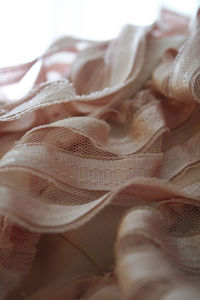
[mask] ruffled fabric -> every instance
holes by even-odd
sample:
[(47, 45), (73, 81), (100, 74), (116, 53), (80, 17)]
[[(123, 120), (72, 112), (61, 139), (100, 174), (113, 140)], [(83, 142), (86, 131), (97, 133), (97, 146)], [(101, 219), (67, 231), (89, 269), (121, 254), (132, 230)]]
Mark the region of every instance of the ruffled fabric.
[(0, 299), (19, 300), (81, 299), (86, 300), (128, 299), (154, 300), (199, 299), (200, 264), (199, 231), (200, 192), (199, 175), (200, 163), (199, 78), (199, 14), (192, 20), (169, 11), (163, 10), (158, 21), (153, 25), (144, 27), (129, 25), (125, 26), (117, 38), (110, 41), (95, 42), (67, 37), (57, 41), (40, 57), (27, 64), (0, 69), (0, 225)]

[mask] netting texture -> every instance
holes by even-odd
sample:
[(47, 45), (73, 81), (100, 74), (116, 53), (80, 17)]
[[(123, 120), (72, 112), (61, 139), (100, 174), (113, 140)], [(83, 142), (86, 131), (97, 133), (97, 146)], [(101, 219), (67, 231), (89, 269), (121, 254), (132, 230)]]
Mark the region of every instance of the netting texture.
[(0, 299), (15, 300), (25, 299), (32, 300), (66, 299), (99, 300), (113, 299), (142, 300), (195, 300), (200, 298), (200, 124), (199, 120), (200, 106), (200, 30), (199, 11), (193, 20), (164, 9), (155, 24), (146, 27), (126, 25), (115, 39), (104, 42), (89, 41), (68, 37), (63, 38), (52, 44), (42, 56), (31, 62), (16, 66), (0, 69), (0, 282)]

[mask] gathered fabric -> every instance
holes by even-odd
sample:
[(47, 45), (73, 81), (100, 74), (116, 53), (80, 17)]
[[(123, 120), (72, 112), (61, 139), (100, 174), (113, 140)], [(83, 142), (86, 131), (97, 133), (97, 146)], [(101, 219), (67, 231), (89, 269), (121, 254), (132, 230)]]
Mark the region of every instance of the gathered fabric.
[(0, 299), (14, 300), (43, 300), (58, 299), (105, 300), (109, 299), (146, 300), (196, 300), (200, 298), (200, 123), (200, 11), (191, 19), (167, 10), (162, 10), (159, 20), (148, 26), (126, 25), (115, 39), (101, 42), (65, 37), (54, 42), (41, 57), (25, 64), (0, 69)]

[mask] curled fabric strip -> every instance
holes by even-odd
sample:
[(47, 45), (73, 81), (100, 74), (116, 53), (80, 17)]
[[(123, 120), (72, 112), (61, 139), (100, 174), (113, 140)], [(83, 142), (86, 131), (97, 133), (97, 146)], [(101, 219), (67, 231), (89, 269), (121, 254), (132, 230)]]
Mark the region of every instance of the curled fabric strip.
[(198, 29), (178, 51), (174, 49), (167, 50), (163, 58), (162, 62), (156, 69), (153, 74), (153, 81), (152, 83), (155, 88), (166, 96), (172, 98), (182, 101), (188, 102), (189, 101), (199, 101), (200, 98), (199, 93), (199, 72), (198, 53), (200, 46), (200, 32)]
[[(123, 219), (118, 232), (118, 237), (116, 247), (116, 255), (117, 261), (116, 268), (116, 272), (118, 276), (120, 288), (124, 299), (135, 299), (139, 298), (146, 299), (150, 298), (155, 299), (159, 297), (159, 299), (176, 299), (181, 298), (186, 299), (190, 296), (194, 299), (198, 299), (199, 295), (199, 286), (192, 281), (188, 281), (187, 275), (190, 271), (189, 265), (187, 268), (181, 260), (184, 253), (185, 249), (181, 249), (181, 238), (182, 232), (178, 232), (180, 230), (179, 225), (173, 217), (172, 209), (174, 204), (168, 203), (164, 211), (163, 205), (156, 208), (143, 207), (130, 211)], [(190, 235), (189, 228), (186, 228), (185, 233), (187, 237), (184, 239), (189, 240)], [(174, 238), (172, 229), (176, 226), (177, 231)], [(184, 212), (184, 208), (180, 208), (179, 213)], [(181, 202), (180, 206), (184, 206)], [(197, 229), (199, 225), (195, 228)]]
[(14, 300), (67, 299), (98, 300), (109, 299), (174, 300), (191, 298), (195, 300), (199, 298), (200, 258), (199, 240), (200, 234), (200, 224), (199, 220), (200, 200), (199, 170), (200, 166), (199, 137), (199, 111), (199, 11), (193, 20), (163, 9), (158, 21), (147, 27), (126, 25), (114, 40), (98, 42), (66, 37), (54, 42), (45, 53), (31, 62), (0, 70), (0, 238), (0, 299)]
[(23, 228), (17, 226), (9, 221), (9, 219), (5, 217), (1, 217), (1, 226), (0, 239), (1, 243), (0, 252), (0, 258), (1, 262), (0, 267), (1, 289), (0, 299), (5, 299), (6, 296), (9, 290), (14, 288), (20, 281), (21, 279), (29, 270), (33, 261), (36, 250), (36, 247), (40, 237), (40, 235), (36, 233), (32, 233)]

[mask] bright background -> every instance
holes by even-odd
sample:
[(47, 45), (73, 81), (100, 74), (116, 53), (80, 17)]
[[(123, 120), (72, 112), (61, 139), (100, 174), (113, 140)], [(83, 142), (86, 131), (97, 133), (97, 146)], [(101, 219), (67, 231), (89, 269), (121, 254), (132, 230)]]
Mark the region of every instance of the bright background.
[(52, 41), (61, 36), (66, 35), (71, 35), (89, 39), (102, 40), (115, 37), (119, 32), (121, 27), (126, 23), (141, 24), (149, 24), (153, 22), (157, 15), (161, 6), (164, 6), (188, 15), (194, 14), (199, 4), (199, 0), (165, 0), (161, 1), (157, 0), (96, 0), (0, 0), (0, 67), (26, 62), (42, 54)]

